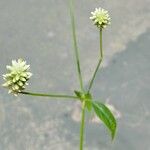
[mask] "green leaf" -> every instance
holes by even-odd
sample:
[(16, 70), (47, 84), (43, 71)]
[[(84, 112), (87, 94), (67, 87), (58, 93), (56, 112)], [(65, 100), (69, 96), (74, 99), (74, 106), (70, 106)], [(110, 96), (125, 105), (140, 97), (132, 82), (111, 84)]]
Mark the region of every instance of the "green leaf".
[(110, 130), (112, 139), (114, 139), (114, 138), (116, 131), (116, 125), (117, 127), (116, 121), (113, 115), (109, 109), (105, 105), (101, 103), (96, 101), (92, 101), (92, 105), (96, 114), (100, 119), (101, 120), (102, 120), (105, 125), (106, 125), (109, 130)]
[(85, 105), (89, 112), (92, 110), (92, 101), (90, 100), (86, 100), (85, 103)]
[(92, 99), (92, 95), (90, 93), (86, 93), (85, 96), (86, 99), (90, 99), (91, 100)]
[(79, 91), (77, 91), (75, 90), (74, 92), (79, 99), (81, 100), (83, 96), (83, 93)]
[(85, 105), (89, 112), (92, 110), (92, 95), (90, 93), (86, 93), (85, 96)]

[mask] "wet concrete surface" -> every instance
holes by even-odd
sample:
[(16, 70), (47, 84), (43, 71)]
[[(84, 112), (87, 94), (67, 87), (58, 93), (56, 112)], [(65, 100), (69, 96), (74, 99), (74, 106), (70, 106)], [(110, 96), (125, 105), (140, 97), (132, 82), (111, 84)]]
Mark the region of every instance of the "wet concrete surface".
[[(149, 42), (150, 40), (150, 11), (149, 6), (150, 2), (147, 0), (141, 1), (137, 0), (129, 1), (116, 1), (79, 0), (75, 3), (77, 26), (77, 31), (79, 47), (81, 52), (81, 62), (84, 79), (84, 83), (86, 87), (97, 62), (98, 54), (98, 34), (97, 30), (89, 19), (90, 13), (96, 7), (100, 6), (109, 10), (112, 20), (112, 24), (104, 32), (104, 42), (105, 58), (102, 67), (99, 71), (92, 91), (95, 99), (105, 102), (109, 102), (120, 114), (118, 121), (118, 129), (115, 141), (112, 143), (106, 129), (102, 124), (90, 121), (91, 116), (87, 115), (86, 135), (85, 150), (150, 150), (150, 145), (149, 141), (150, 137), (150, 84), (150, 62)], [(0, 61), (0, 74), (4, 74), (6, 70), (5, 66), (10, 63), (12, 59), (23, 58), (31, 65), (31, 69), (34, 74), (30, 81), (30, 85), (27, 88), (28, 91), (41, 92), (51, 92), (66, 93), (71, 94), (73, 90), (78, 88), (79, 84), (78, 85), (74, 61), (72, 46), (69, 12), (67, 6), (67, 1), (57, 0), (0, 0)], [(16, 97), (7, 94), (7, 90), (0, 87), (0, 150), (77, 150), (79, 142), (79, 125), (80, 109), (76, 102), (70, 101), (66, 101), (52, 100), (35, 97), (23, 96)], [(4, 80), (0, 77), (0, 84)]]

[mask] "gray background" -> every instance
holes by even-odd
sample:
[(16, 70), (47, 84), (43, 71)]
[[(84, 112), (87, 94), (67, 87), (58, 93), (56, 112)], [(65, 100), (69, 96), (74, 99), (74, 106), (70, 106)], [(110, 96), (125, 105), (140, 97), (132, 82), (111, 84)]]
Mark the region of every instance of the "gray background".
[[(109, 135), (103, 125), (99, 123), (90, 121), (91, 116), (87, 115), (86, 135), (85, 150), (150, 150), (150, 61), (150, 52), (149, 48), (150, 36), (150, 0), (115, 0), (111, 1), (105, 0), (76, 0), (75, 6), (77, 25), (77, 31), (79, 47), (81, 51), (82, 67), (85, 87), (87, 85), (97, 62), (98, 54), (98, 32), (89, 19), (90, 13), (96, 7), (102, 7), (110, 11), (112, 23), (104, 32), (104, 39), (105, 59), (102, 65), (102, 69), (98, 72), (95, 84), (92, 90), (95, 98), (104, 102), (109, 101), (114, 107), (116, 112), (119, 113), (118, 122), (118, 129), (115, 141), (112, 143)], [(77, 80), (72, 47), (71, 33), (69, 13), (67, 6), (67, 0), (0, 0), (0, 75), (6, 72), (5, 66), (10, 63), (12, 59), (23, 58), (31, 65), (31, 69), (34, 76), (30, 79), (30, 84), (27, 88), (28, 91), (43, 92), (52, 92), (56, 91), (71, 94), (73, 90), (79, 87)], [(7, 90), (0, 87), (0, 150), (77, 150), (79, 142), (79, 125), (80, 109), (76, 102), (70, 101), (51, 100), (37, 97), (22, 96), (16, 97), (7, 94)], [(0, 77), (0, 84), (4, 80)]]

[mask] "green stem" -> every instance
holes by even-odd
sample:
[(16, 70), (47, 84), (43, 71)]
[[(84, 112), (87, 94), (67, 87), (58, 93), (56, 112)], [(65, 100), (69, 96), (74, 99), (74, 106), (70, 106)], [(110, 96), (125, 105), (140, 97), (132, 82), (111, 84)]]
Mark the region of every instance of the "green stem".
[(48, 97), (59, 98), (63, 98), (74, 99), (78, 99), (78, 97), (74, 96), (67, 95), (53, 94), (48, 94), (38, 93), (24, 92), (20, 92), (20, 94), (30, 95), (31, 96), (35, 96)]
[(95, 78), (98, 70), (102, 62), (103, 58), (103, 54), (102, 41), (102, 29), (101, 27), (99, 32), (100, 36), (100, 57), (97, 65), (91, 80), (89, 85), (88, 92), (89, 93), (91, 89)]
[(78, 76), (80, 84), (81, 91), (84, 91), (83, 84), (82, 76), (80, 66), (79, 51), (77, 44), (76, 32), (75, 25), (75, 19), (73, 9), (73, 0), (69, 0), (70, 15), (71, 19), (71, 25), (72, 29), (73, 41), (74, 48), (76, 60), (77, 70), (78, 72)]
[(80, 150), (83, 150), (84, 134), (85, 122), (85, 101), (83, 101), (82, 104), (82, 112), (81, 121), (80, 134)]

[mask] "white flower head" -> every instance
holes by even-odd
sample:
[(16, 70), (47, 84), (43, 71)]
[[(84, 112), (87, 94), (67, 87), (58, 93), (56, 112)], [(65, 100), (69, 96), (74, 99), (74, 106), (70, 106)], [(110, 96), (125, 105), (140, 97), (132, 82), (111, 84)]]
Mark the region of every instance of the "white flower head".
[(100, 8), (95, 8), (95, 11), (90, 13), (93, 15), (89, 18), (92, 20), (93, 20), (94, 24), (99, 28), (104, 28), (108, 25), (110, 24), (110, 20), (111, 20), (109, 16), (108, 11), (104, 10), (106, 9)]
[(22, 60), (24, 59), (19, 59), (17, 60), (12, 60), (12, 66), (6, 66), (6, 67), (8, 71), (8, 73), (4, 75), (3, 76), (3, 80), (4, 78), (5, 82), (2, 86), (7, 88), (9, 89), (9, 93), (13, 93), (16, 97), (17, 94), (25, 89), (25, 85), (29, 85), (28, 84), (27, 82), (32, 75), (33, 74), (29, 72), (30, 66), (31, 65), (26, 65), (26, 61)]

